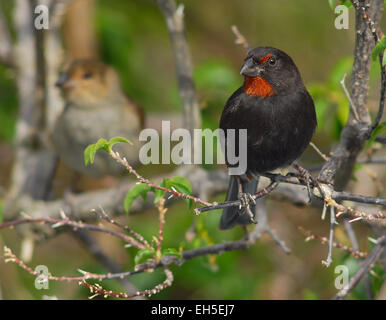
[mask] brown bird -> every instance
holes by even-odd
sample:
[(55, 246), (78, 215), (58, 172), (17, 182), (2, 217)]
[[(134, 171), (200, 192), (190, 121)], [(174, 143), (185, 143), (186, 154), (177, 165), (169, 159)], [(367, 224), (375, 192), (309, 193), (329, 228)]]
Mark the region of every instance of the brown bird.
[(93, 164), (86, 167), (84, 163), (84, 150), (88, 145), (96, 143), (99, 138), (109, 139), (118, 136), (123, 137), (133, 142), (133, 147), (126, 144), (116, 144), (113, 149), (119, 152), (121, 156), (126, 158), (131, 165), (135, 166), (139, 165), (139, 150), (141, 145), (137, 138), (144, 125), (144, 115), (140, 106), (126, 96), (122, 90), (119, 76), (114, 69), (101, 62), (93, 60), (75, 60), (64, 68), (56, 84), (61, 90), (65, 99), (65, 108), (56, 121), (53, 132), (53, 141), (59, 155), (66, 165), (76, 171), (97, 178), (107, 175), (118, 176), (125, 172), (124, 168), (116, 163), (107, 153), (101, 152), (97, 153)]

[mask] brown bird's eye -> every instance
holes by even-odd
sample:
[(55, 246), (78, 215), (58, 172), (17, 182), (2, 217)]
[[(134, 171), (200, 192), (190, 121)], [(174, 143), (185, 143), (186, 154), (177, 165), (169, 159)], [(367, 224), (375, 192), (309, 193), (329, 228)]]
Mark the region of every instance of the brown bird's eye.
[(86, 79), (88, 79), (92, 77), (92, 74), (90, 72), (86, 72), (83, 74), (83, 78)]
[(272, 66), (276, 65), (277, 61), (275, 58), (271, 57), (268, 61), (268, 63)]

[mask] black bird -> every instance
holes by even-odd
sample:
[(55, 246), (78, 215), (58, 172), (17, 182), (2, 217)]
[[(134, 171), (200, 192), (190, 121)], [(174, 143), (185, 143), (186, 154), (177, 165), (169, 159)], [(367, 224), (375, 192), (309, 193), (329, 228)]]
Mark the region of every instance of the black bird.
[[(243, 86), (236, 90), (228, 100), (223, 110), (220, 122), (220, 127), (225, 133), (225, 142), (229, 142), (226, 134), (226, 129), (247, 129), (247, 154), (238, 156), (246, 156), (247, 168), (245, 174), (238, 176), (231, 176), (227, 196), (227, 201), (240, 199), (244, 196), (256, 192), (258, 181), (258, 174), (267, 172), (290, 165), (303, 153), (310, 141), (317, 125), (316, 115), (313, 100), (304, 85), (300, 74), (293, 60), (285, 53), (278, 49), (270, 47), (259, 47), (249, 51), (240, 72), (245, 78)], [(254, 222), (249, 215), (245, 213), (245, 208), (227, 207), (223, 211), (220, 223), (220, 229), (228, 229), (238, 224), (245, 225)], [(235, 148), (237, 153), (239, 148), (237, 135), (236, 134)], [(228, 168), (232, 166), (226, 156)]]

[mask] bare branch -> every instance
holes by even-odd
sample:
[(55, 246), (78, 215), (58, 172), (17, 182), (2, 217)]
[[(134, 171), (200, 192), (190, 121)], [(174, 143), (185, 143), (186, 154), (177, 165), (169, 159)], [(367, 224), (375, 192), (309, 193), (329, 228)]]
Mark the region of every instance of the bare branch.
[[(352, 256), (355, 258), (365, 258), (369, 255), (365, 252), (361, 252), (354, 248), (351, 248), (345, 245), (338, 242), (333, 241), (332, 244), (334, 247), (347, 252)], [(324, 245), (324, 244), (329, 243), (329, 239), (328, 238), (313, 234), (311, 231), (307, 231), (303, 228), (302, 227), (298, 227), (298, 228), (306, 237), (305, 241), (309, 241), (313, 239), (320, 241), (320, 243)]]
[(325, 155), (325, 154), (321, 152), (319, 148), (312, 142), (309, 143), (312, 148), (326, 161), (330, 160), (329, 159), (329, 157)]
[(131, 237), (118, 231), (104, 227), (104, 226), (88, 224), (81, 222), (76, 222), (69, 219), (38, 218), (24, 218), (26, 219), (17, 220), (5, 223), (0, 225), (0, 230), (12, 227), (23, 224), (32, 223), (39, 223), (50, 224), (52, 228), (57, 228), (63, 226), (68, 226), (74, 228), (75, 230), (78, 229), (94, 231), (106, 233), (110, 235), (121, 239), (127, 243), (139, 249), (144, 249), (145, 246)]
[[(362, 149), (365, 142), (368, 137), (368, 129), (371, 125), (370, 117), (367, 106), (367, 102), (369, 87), (369, 74), (371, 58), (371, 53), (375, 45), (370, 31), (367, 26), (367, 19), (364, 18), (362, 11), (356, 8), (356, 41), (354, 51), (354, 61), (350, 87), (351, 89), (352, 109), (357, 111), (360, 122), (357, 122), (351, 111), (349, 119), (341, 134), (340, 142), (329, 161), (324, 165), (319, 175), (320, 180), (329, 182), (334, 185), (338, 191), (342, 190), (348, 182), (350, 176), (358, 155)], [(367, 11), (368, 17), (374, 22), (374, 26), (377, 27), (382, 15), (383, 1), (373, 0), (369, 0), (369, 7)]]
[(93, 295), (88, 299), (91, 299), (97, 296), (109, 297), (110, 296), (118, 298), (125, 299), (134, 297), (139, 296), (150, 296), (158, 293), (167, 287), (171, 286), (174, 279), (174, 277), (172, 273), (169, 269), (165, 268), (164, 271), (166, 278), (162, 283), (149, 290), (139, 291), (131, 295), (126, 293), (119, 293), (108, 290), (103, 289), (99, 284), (91, 284), (84, 280), (79, 283), (88, 287)]
[(330, 209), (330, 229), (329, 242), (328, 255), (326, 260), (321, 262), (327, 267), (329, 267), (332, 261), (332, 250), (334, 241), (334, 237), (335, 219), (335, 207), (331, 206)]
[[(92, 237), (84, 230), (79, 230), (72, 232), (81, 242), (100, 264), (104, 266), (110, 273), (115, 274), (121, 274), (124, 272), (120, 266), (113, 260), (107, 255), (106, 255), (102, 249)], [(126, 277), (118, 277), (117, 279), (123, 286), (129, 295), (139, 291)], [(133, 299), (145, 299), (142, 297), (137, 297)]]
[[(193, 133), (193, 129), (197, 128), (201, 128), (201, 118), (199, 105), (197, 100), (195, 88), (192, 75), (192, 61), (186, 38), (184, 22), (184, 6), (182, 5), (177, 6), (174, 0), (157, 0), (158, 5), (164, 16), (169, 34), (171, 42), (177, 76), (179, 91), (183, 108), (183, 113), (184, 127)], [(197, 143), (198, 141), (193, 142)]]
[(358, 113), (354, 104), (353, 103), (349, 93), (346, 87), (345, 82), (346, 77), (346, 73), (345, 73), (340, 83), (349, 102), (350, 109), (351, 109), (354, 115), (356, 120), (359, 121), (360, 121)]
[(361, 264), (357, 272), (351, 277), (347, 287), (340, 290), (334, 298), (338, 300), (345, 299), (350, 292), (355, 288), (360, 281), (369, 271), (372, 267), (374, 263), (378, 260), (382, 253), (385, 247), (386, 243), (386, 236), (381, 236), (377, 241), (376, 245), (368, 256)]

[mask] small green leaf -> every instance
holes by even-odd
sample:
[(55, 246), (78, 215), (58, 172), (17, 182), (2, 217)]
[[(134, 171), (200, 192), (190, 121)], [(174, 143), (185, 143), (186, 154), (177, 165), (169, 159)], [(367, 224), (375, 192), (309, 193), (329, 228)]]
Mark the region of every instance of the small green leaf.
[(103, 150), (108, 151), (109, 149), (109, 143), (106, 139), (102, 138), (100, 138), (95, 145), (95, 150), (96, 152), (100, 150)]
[(114, 137), (110, 139), (108, 143), (109, 149), (110, 150), (111, 150), (113, 146), (117, 143), (125, 143), (131, 145), (133, 145), (134, 144), (130, 141), (122, 137)]
[(335, 0), (328, 0), (329, 5), (333, 11), (335, 8)]
[(135, 264), (143, 263), (150, 259), (153, 259), (155, 255), (155, 249), (153, 248), (146, 248), (138, 251), (134, 259)]
[(106, 139), (101, 138), (101, 139), (98, 140), (96, 144), (89, 145), (85, 150), (84, 152), (84, 156), (85, 164), (86, 166), (91, 163), (93, 163), (95, 158), (96, 152), (102, 149), (109, 151), (108, 143)]
[(132, 145), (132, 142), (124, 138), (120, 137), (114, 137), (107, 141), (106, 139), (102, 138), (99, 139), (96, 144), (89, 145), (84, 151), (84, 158), (85, 164), (86, 166), (93, 163), (95, 158), (96, 152), (100, 150), (104, 150), (109, 153), (111, 152), (113, 146), (117, 143), (121, 142), (126, 143)]
[(167, 248), (162, 251), (162, 256), (175, 256), (179, 259), (182, 259), (182, 255), (179, 251), (174, 248)]
[[(380, 53), (385, 51), (386, 49), (386, 36), (384, 36), (377, 44), (373, 50), (372, 53), (372, 59), (375, 60), (376, 60)], [(384, 58), (383, 63), (385, 60)]]
[(151, 187), (144, 183), (142, 183), (135, 186), (130, 190), (128, 192), (126, 195), (124, 202), (124, 208), (127, 214), (128, 213), (129, 213), (130, 208), (134, 200), (139, 196), (141, 196), (146, 202), (146, 196), (147, 192), (151, 191), (152, 189)]
[[(189, 195), (192, 195), (192, 188), (191, 184), (189, 180), (183, 177), (178, 176), (171, 178), (165, 179), (166, 188), (172, 189), (173, 188), (179, 192), (182, 193)], [(193, 205), (193, 201), (189, 199), (186, 199), (187, 205), (188, 203), (188, 208), (191, 209)]]
[(95, 144), (92, 144), (87, 147), (84, 152), (84, 156), (85, 166), (88, 166), (89, 164), (94, 162), (94, 160), (96, 152), (95, 148)]
[(166, 179), (166, 184), (168, 189), (169, 188), (173, 186), (175, 186), (184, 190), (185, 191), (179, 191), (190, 195), (192, 194), (192, 187), (190, 181), (183, 177), (177, 176), (172, 178)]

